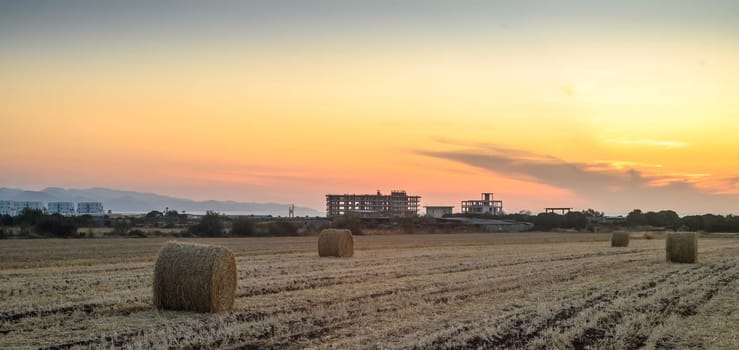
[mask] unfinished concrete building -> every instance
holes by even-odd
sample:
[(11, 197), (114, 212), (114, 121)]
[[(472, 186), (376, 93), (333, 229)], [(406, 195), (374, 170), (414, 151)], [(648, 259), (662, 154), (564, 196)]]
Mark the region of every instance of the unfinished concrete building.
[(391, 191), (391, 195), (383, 194), (378, 190), (376, 194), (326, 194), (326, 209), (327, 217), (333, 217), (348, 214), (353, 214), (372, 217), (383, 216), (387, 217), (417, 215), (419, 210), (420, 196), (410, 196), (404, 191)]
[(493, 200), (493, 193), (481, 193), (481, 200), (466, 200), (461, 202), (461, 209), (463, 214), (476, 214), (499, 215), (503, 215), (503, 209), (502, 200)]

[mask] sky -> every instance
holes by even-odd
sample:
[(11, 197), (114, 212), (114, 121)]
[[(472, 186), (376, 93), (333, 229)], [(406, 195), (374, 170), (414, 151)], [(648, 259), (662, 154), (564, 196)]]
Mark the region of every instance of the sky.
[(150, 192), (187, 198), (290, 203), (325, 211), (325, 194), (403, 190), (422, 197), (422, 205), (460, 205), (461, 200), (480, 198), (480, 192), (493, 192), (508, 212), (541, 212), (546, 207), (590, 208), (616, 215), (635, 209), (650, 210), (672, 209), (684, 214), (739, 212), (739, 1), (420, 1), (133, 1), (0, 1), (0, 187), (39, 189), (51, 186), (70, 188), (103, 187)]

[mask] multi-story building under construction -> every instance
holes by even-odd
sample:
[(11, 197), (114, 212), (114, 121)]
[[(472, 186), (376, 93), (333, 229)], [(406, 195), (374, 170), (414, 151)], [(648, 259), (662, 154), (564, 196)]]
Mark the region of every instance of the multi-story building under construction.
[(387, 217), (400, 216), (417, 215), (419, 211), (420, 196), (410, 196), (404, 191), (397, 191), (393, 190), (390, 195), (383, 194), (379, 191), (375, 194), (326, 194), (326, 207), (327, 217), (333, 217), (351, 213), (363, 216), (389, 216)]
[(495, 215), (499, 215), (503, 214), (503, 204), (501, 200), (493, 200), (493, 193), (481, 193), (481, 200), (466, 200), (461, 202), (461, 210), (463, 214), (478, 214)]

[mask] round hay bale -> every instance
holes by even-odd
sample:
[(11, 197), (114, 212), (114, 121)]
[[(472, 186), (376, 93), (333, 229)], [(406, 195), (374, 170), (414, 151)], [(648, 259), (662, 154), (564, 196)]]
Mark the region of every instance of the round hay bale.
[(216, 313), (229, 310), (233, 307), (237, 278), (236, 264), (233, 253), (225, 247), (181, 242), (167, 242), (160, 250), (154, 269), (153, 284), (153, 304), (156, 308), (161, 309)]
[(614, 247), (628, 247), (629, 244), (630, 234), (629, 232), (619, 231), (617, 231), (612, 233), (611, 242), (611, 246)]
[(668, 262), (687, 263), (696, 263), (698, 254), (698, 245), (697, 234), (692, 232), (679, 232), (677, 233), (668, 233), (666, 240), (666, 259)]
[(329, 256), (338, 257), (353, 257), (353, 237), (350, 230), (346, 229), (325, 229), (320, 232), (318, 239), (318, 252), (320, 257), (325, 257)]

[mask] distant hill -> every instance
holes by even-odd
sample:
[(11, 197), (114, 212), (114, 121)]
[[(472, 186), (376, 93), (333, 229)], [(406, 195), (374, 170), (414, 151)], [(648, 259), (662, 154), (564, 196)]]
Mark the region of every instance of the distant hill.
[[(227, 214), (288, 216), (288, 204), (275, 203), (258, 203), (210, 200), (206, 201), (196, 201), (188, 199), (165, 196), (152, 193), (147, 193), (100, 188), (80, 189), (67, 189), (51, 187), (38, 191), (32, 191), (20, 189), (0, 188), (0, 200), (53, 202), (58, 201), (78, 202), (91, 201), (102, 202), (106, 211), (110, 210), (115, 213), (144, 213), (154, 210), (163, 211), (166, 207), (171, 210), (184, 211), (190, 213), (203, 213), (209, 210)], [(295, 206), (295, 216), (324, 216), (324, 213), (311, 208)]]

